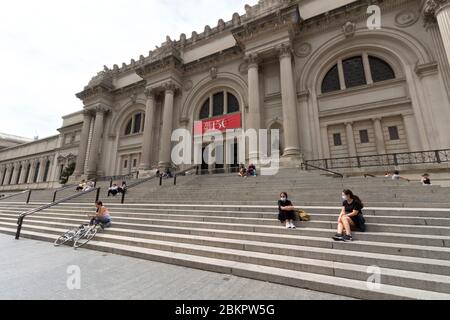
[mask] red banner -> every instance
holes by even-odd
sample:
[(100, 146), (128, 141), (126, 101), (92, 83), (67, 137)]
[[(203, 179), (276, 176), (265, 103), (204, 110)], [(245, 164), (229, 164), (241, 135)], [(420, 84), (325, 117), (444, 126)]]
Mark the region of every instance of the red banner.
[(242, 127), (241, 122), (241, 113), (237, 114), (229, 115), (219, 118), (209, 119), (202, 121), (196, 121), (194, 125), (194, 135), (197, 136), (202, 135), (207, 132), (213, 130), (217, 130), (222, 132), (233, 129), (238, 129)]

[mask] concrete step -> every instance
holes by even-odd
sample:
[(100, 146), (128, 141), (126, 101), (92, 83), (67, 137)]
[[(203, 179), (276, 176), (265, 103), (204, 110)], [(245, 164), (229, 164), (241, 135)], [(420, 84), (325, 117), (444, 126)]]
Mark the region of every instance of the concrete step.
[[(445, 293), (408, 288), (384, 284), (377, 290), (370, 290), (366, 281), (347, 279), (343, 277), (333, 276), (261, 265), (247, 262), (250, 259), (243, 256), (243, 261), (236, 261), (198, 256), (186, 253), (170, 252), (154, 249), (100, 241), (92, 241), (88, 246), (88, 248), (106, 252), (147, 259), (160, 262), (167, 263), (216, 272), (231, 274), (238, 276), (305, 288), (313, 290), (330, 292), (352, 297), (367, 299), (450, 299), (450, 295)], [(43, 233), (25, 231), (22, 236), (45, 241), (55, 240), (47, 234)], [(393, 271), (388, 275), (393, 278), (407, 275)], [(11, 234), (15, 230), (1, 227), (2, 232)], [(264, 258), (260, 257), (260, 262)]]

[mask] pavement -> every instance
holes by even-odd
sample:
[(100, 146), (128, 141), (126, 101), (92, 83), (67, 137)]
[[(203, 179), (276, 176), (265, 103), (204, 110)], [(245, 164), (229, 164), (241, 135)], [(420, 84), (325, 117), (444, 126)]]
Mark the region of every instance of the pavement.
[(25, 239), (17, 241), (12, 236), (0, 235), (0, 300), (151, 300), (350, 300), (350, 298), (237, 277), (181, 267), (83, 249), (75, 250), (70, 247), (55, 248), (51, 243)]

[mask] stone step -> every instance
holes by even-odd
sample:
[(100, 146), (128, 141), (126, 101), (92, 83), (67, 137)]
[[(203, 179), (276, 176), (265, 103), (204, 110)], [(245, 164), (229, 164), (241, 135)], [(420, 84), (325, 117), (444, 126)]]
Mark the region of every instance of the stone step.
[[(242, 256), (243, 261), (232, 261), (221, 258), (211, 258), (180, 252), (171, 252), (155, 249), (101, 241), (93, 241), (86, 247), (95, 250), (124, 255), (194, 268), (244, 277), (319, 291), (334, 293), (352, 297), (367, 299), (450, 299), (450, 295), (445, 293), (408, 288), (384, 284), (377, 290), (370, 290), (366, 281), (357, 280), (340, 277), (307, 272), (290, 270), (250, 263), (249, 257)], [(22, 236), (45, 241), (55, 240), (47, 234), (43, 233), (25, 231)], [(388, 275), (394, 278), (407, 275), (401, 272), (396, 274), (394, 270)], [(14, 229), (10, 229), (2, 227), (0, 231), (7, 233), (14, 233)], [(229, 249), (227, 257), (233, 256)], [(186, 246), (184, 251), (190, 252)], [(259, 261), (263, 261), (262, 256)]]

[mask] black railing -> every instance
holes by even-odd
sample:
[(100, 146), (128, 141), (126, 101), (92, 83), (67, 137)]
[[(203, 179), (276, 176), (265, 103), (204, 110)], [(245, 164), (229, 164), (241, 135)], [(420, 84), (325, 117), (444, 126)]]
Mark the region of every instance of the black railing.
[[(19, 196), (27, 193), (30, 195), (31, 194), (31, 190), (27, 190), (17, 193), (15, 193), (11, 195), (5, 196), (0, 198), (0, 201), (4, 201), (4, 200)], [(29, 203), (29, 196), (28, 199), (27, 203)]]
[(235, 173), (239, 173), (240, 171), (239, 165), (235, 167), (222, 168), (206, 169), (199, 169), (198, 171), (198, 175), (207, 175), (222, 174)]
[(352, 157), (334, 158), (315, 160), (311, 160), (305, 161), (305, 167), (314, 167), (312, 166), (328, 169), (348, 169), (357, 168), (380, 167), (395, 167), (404, 165), (427, 164), (435, 164), (450, 163), (450, 150), (446, 149), (447, 150), (438, 150), (414, 152), (400, 153), (388, 154), (382, 155), (362, 156)]
[(96, 191), (96, 203), (99, 199), (101, 188), (94, 188), (94, 189), (73, 195), (70, 196), (65, 198), (37, 208), (24, 212), (19, 215), (18, 221), (17, 223), (18, 225), (16, 233), (16, 240), (19, 240), (23, 224), (25, 218), (38, 212), (42, 211), (60, 204), (74, 199), (93, 192)]
[(322, 171), (327, 173), (332, 174), (341, 178), (344, 178), (344, 175), (340, 174), (342, 173), (335, 172), (331, 170), (323, 168), (310, 164), (309, 164), (305, 162), (303, 165), (305, 169), (305, 170), (309, 170), (309, 168), (311, 168)]

